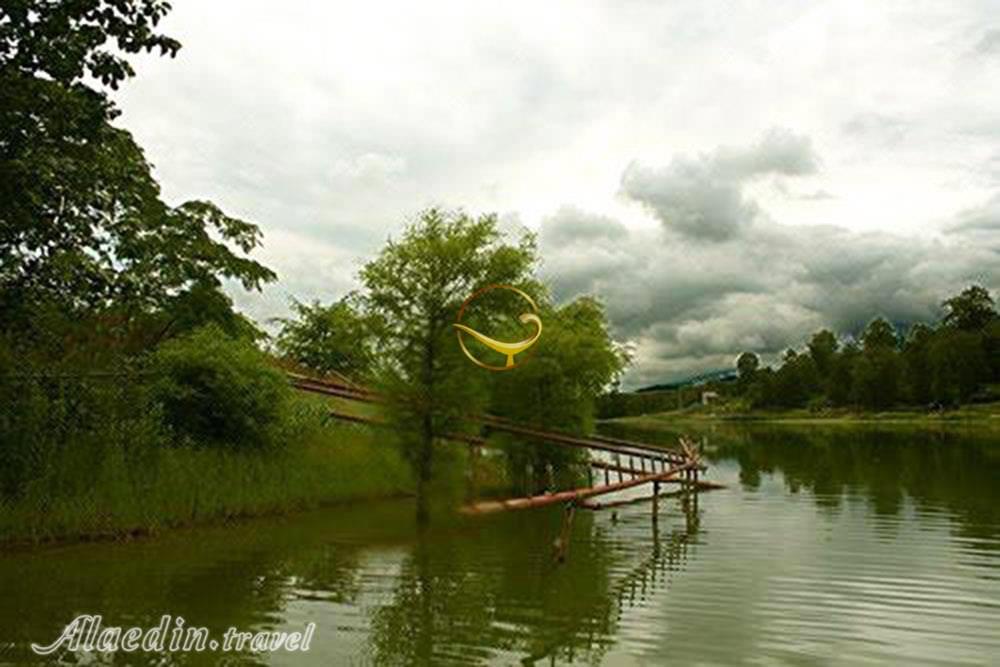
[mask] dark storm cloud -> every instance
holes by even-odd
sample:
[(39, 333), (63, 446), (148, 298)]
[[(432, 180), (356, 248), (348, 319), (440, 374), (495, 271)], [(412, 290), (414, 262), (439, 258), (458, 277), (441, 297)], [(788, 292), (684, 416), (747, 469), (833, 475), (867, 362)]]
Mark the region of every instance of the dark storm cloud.
[(785, 226), (763, 218), (734, 237), (706, 243), (662, 230), (630, 230), (626, 232), (612, 220), (566, 207), (543, 223), (540, 236), (545, 272), (557, 298), (567, 299), (582, 293), (595, 293), (604, 299), (618, 336), (636, 342), (638, 362), (628, 381), (636, 386), (729, 366), (737, 354), (748, 349), (771, 359), (787, 348), (800, 346), (813, 331), (826, 326), (843, 335), (857, 332), (876, 316), (884, 316), (901, 325), (938, 318), (941, 299), (974, 281), (996, 290), (1000, 268), (995, 251), (970, 234), (1000, 228), (1000, 198), (996, 198), (959, 216), (944, 240), (879, 233), (861, 233), (835, 226)]
[(769, 132), (755, 145), (744, 148), (721, 147), (713, 152), (696, 157), (677, 157), (665, 168), (649, 168), (634, 162), (627, 167), (621, 178), (621, 192), (627, 197), (644, 205), (667, 227), (690, 239), (712, 242), (718, 242), (733, 238), (754, 221), (759, 212), (759, 205), (744, 195), (744, 185), (760, 177), (770, 175), (798, 176), (816, 173), (818, 161), (808, 138), (784, 130), (776, 129)]

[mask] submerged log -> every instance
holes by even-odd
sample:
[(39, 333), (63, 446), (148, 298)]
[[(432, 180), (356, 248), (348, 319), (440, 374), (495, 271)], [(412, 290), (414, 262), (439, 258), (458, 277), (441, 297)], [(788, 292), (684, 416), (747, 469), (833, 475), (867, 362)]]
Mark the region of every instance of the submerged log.
[(667, 480), (697, 465), (696, 463), (687, 463), (663, 472), (649, 474), (618, 482), (595, 487), (588, 487), (536, 496), (525, 497), (495, 501), (486, 501), (464, 506), (460, 510), (461, 514), (472, 515), (495, 513), (503, 511), (536, 508), (561, 503), (582, 501), (589, 498), (630, 488), (655, 481)]

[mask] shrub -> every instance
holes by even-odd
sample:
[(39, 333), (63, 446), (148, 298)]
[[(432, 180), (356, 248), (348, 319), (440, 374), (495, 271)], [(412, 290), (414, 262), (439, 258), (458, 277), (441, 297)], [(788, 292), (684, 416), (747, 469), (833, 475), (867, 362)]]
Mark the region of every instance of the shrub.
[(268, 365), (265, 356), (251, 341), (227, 337), (223, 331), (214, 325), (209, 325), (183, 337), (166, 342), (152, 356), (153, 396), (162, 406), (165, 420), (173, 431), (198, 444), (254, 449), (276, 446), (281, 440), (282, 421), (286, 411), (290, 390), (286, 379), (280, 371)]

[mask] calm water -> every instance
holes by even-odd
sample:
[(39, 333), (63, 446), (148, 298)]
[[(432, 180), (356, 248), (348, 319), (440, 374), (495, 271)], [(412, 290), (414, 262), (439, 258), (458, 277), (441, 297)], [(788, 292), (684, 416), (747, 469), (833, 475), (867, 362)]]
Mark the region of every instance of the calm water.
[[(568, 563), (555, 567), (550, 553), (561, 522), (561, 510), (540, 510), (438, 525), (422, 535), (412, 527), (412, 508), (404, 503), (321, 511), (291, 518), (180, 532), (128, 544), (83, 545), (0, 556), (0, 662), (29, 662), (28, 642), (51, 643), (71, 619), (82, 613), (102, 613), (106, 625), (155, 625), (162, 614), (179, 615), (220, 635), (227, 629), (300, 629), (311, 620), (318, 624), (310, 653), (228, 657), (230, 663), (313, 664), (489, 663), (504, 664), (1000, 664), (1000, 439), (997, 432), (760, 428), (703, 432), (711, 466), (709, 477), (729, 484), (728, 489), (702, 494), (696, 503), (666, 500), (655, 525), (647, 505), (576, 515)], [(154, 657), (131, 654), (117, 663), (216, 663), (220, 655), (174, 654)], [(63, 662), (98, 662), (101, 656), (62, 655)], [(671, 442), (673, 434), (653, 432), (642, 437)]]

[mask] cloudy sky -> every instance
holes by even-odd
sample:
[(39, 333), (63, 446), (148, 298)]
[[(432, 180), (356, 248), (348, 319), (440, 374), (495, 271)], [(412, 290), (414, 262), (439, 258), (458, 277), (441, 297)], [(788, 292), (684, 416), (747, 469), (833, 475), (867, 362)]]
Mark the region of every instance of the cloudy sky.
[(138, 77), (117, 94), (125, 124), (146, 149), (171, 202), (206, 197), (261, 226), (266, 236), (262, 257), (282, 278), (262, 295), (233, 295), (257, 319), (284, 313), (289, 298), (333, 300), (353, 287), (358, 266), (422, 207), (435, 203), (500, 214), (507, 225), (538, 231), (546, 276), (560, 300), (589, 291), (605, 299), (618, 336), (637, 345), (637, 362), (627, 380), (634, 386), (728, 366), (744, 348), (773, 355), (823, 326), (850, 333), (881, 312), (900, 324), (938, 316), (940, 299), (972, 281), (1000, 289), (1000, 2), (682, 2), (333, 3), (176, 0), (163, 29), (185, 45), (176, 60), (141, 58)]

